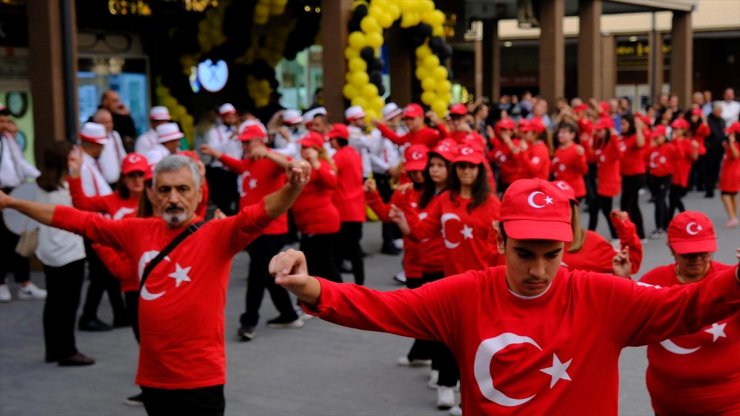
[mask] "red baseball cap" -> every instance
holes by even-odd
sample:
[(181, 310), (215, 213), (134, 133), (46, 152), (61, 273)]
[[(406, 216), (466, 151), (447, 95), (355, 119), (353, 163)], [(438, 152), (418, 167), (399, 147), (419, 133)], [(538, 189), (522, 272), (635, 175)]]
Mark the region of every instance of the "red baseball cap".
[(427, 146), (420, 144), (416, 144), (407, 147), (404, 153), (405, 162), (404, 166), (406, 171), (419, 171), (425, 169), (428, 161), (428, 150)]
[(239, 140), (242, 142), (247, 142), (251, 140), (263, 140), (267, 137), (263, 129), (259, 125), (255, 124), (252, 124), (245, 127), (239, 136)]
[(577, 123), (581, 132), (589, 133), (593, 131), (594, 127), (594, 124), (591, 119), (587, 118), (580, 118)]
[(478, 147), (471, 144), (466, 144), (458, 147), (456, 155), (452, 163), (468, 162), (477, 165), (483, 163), (485, 160), (483, 153)]
[(589, 107), (587, 104), (583, 103), (572, 108), (576, 112), (581, 112), (586, 111), (590, 108)]
[(595, 130), (604, 130), (614, 128), (614, 120), (608, 117), (600, 117), (594, 127)]
[(561, 191), (565, 193), (565, 194), (569, 200), (569, 201), (573, 202), (577, 204), (579, 203), (575, 195), (575, 192), (573, 188), (566, 182), (562, 180), (556, 180), (558, 181), (553, 181), (553, 185), (554, 183)]
[(700, 212), (692, 211), (685, 211), (672, 219), (668, 227), (667, 236), (669, 246), (678, 254), (694, 253), (713, 252), (717, 251), (717, 242), (712, 222), (707, 216)]
[(298, 143), (303, 147), (308, 147), (319, 148), (323, 147), (324, 142), (324, 138), (320, 134), (313, 131), (309, 131)]
[(463, 116), (467, 114), (468, 112), (466, 106), (463, 104), (455, 104), (450, 107), (449, 111), (449, 115)]
[(435, 147), (428, 152), (430, 157), (434, 155), (439, 156), (449, 162), (451, 162), (455, 159), (457, 148), (457, 142), (453, 139), (444, 139), (439, 142)]
[(496, 128), (500, 130), (503, 129), (513, 130), (516, 126), (512, 118), (506, 118), (502, 119), (496, 123)]
[(735, 122), (726, 129), (726, 133), (729, 135), (730, 134), (736, 134), (740, 133), (740, 120), (739, 122)]
[(703, 114), (701, 109), (699, 108), (693, 108), (691, 111), (691, 115), (695, 115), (700, 116)]
[(686, 120), (682, 118), (678, 118), (671, 123), (671, 127), (674, 129), (689, 129), (690, 125), (689, 124)]
[(657, 125), (652, 131), (650, 137), (653, 138), (662, 136), (666, 136), (667, 132), (666, 126), (662, 125)]
[(543, 133), (546, 129), (546, 127), (543, 122), (541, 118), (537, 117), (536, 117), (529, 120), (528, 127), (530, 130), (538, 134)]
[(424, 116), (424, 112), (423, 108), (419, 105), (414, 103), (411, 103), (404, 107), (402, 114), (402, 118), (415, 118)]
[(503, 196), (500, 213), (500, 220), (507, 235), (516, 239), (554, 240), (556, 241), (571, 242), (573, 238), (571, 226), (571, 208), (567, 196), (562, 190), (552, 183), (541, 179), (521, 179), (512, 183)]
[(338, 138), (347, 140), (349, 136), (348, 128), (345, 124), (335, 123), (332, 127), (328, 135), (329, 138)]
[(150, 168), (146, 158), (142, 155), (138, 153), (133, 152), (126, 155), (122, 162), (121, 168), (121, 172), (124, 176), (132, 172), (141, 172), (145, 174)]
[(606, 101), (601, 101), (599, 104), (600, 114), (604, 115), (608, 115), (611, 109), (611, 108), (610, 104)]

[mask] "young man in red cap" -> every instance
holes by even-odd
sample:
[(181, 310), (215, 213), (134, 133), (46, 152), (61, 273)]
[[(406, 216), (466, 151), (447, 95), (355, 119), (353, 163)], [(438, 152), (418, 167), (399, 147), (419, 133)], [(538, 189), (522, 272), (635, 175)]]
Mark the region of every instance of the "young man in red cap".
[[(346, 326), (442, 341), (450, 347), (460, 366), (463, 412), (471, 415), (490, 414), (581, 414), (616, 415), (618, 407), (618, 359), (625, 346), (650, 344), (672, 336), (694, 332), (740, 311), (740, 278), (736, 267), (727, 270), (704, 282), (677, 288), (658, 288), (607, 275), (577, 271), (570, 272), (560, 266), (564, 244), (572, 239), (569, 202), (564, 193), (552, 183), (534, 179), (517, 181), (505, 193), (501, 208), (500, 232), (497, 239), (498, 251), (506, 256), (506, 265), (465, 273), (425, 285), (418, 289), (380, 292), (352, 285), (340, 285), (308, 275), (304, 256), (295, 250), (282, 253), (271, 260), (270, 269), (277, 283), (296, 293), (307, 311), (327, 320)], [(617, 266), (628, 270), (630, 266), (627, 260)]]
[(400, 136), (394, 131), (386, 126), (381, 120), (373, 120), (373, 124), (380, 130), (383, 135), (398, 145), (404, 145), (405, 143), (418, 144), (423, 144), (432, 149), (442, 137), (441, 130), (444, 130), (444, 125), (437, 129), (433, 129), (424, 125), (424, 118), (425, 114), (423, 109), (419, 104), (412, 103), (403, 108), (402, 119), (408, 129), (408, 133), (404, 135)]
[[(279, 252), (285, 246), (288, 229), (287, 214), (282, 214), (263, 229), (260, 235), (245, 248), (250, 257), (245, 300), (245, 312), (240, 315), (240, 326), (237, 332), (237, 339), (245, 342), (254, 339), (259, 321), (259, 312), (266, 288), (280, 316), (267, 321), (267, 326), (275, 328), (299, 328), (303, 326), (303, 322), (296, 313), (288, 293), (270, 278), (267, 267), (270, 258)], [(207, 145), (201, 146), (201, 152), (214, 157), (231, 171), (240, 175), (237, 181), (241, 184), (240, 191), (240, 209), (258, 203), (266, 196), (276, 191), (286, 184), (284, 168), (269, 157), (275, 152), (266, 146), (266, 133), (257, 123), (245, 127), (239, 137), (242, 147), (244, 159), (236, 159)]]
[[(143, 388), (144, 404), (149, 415), (196, 414), (223, 415), (225, 406), (224, 393), (226, 362), (224, 343), (224, 312), (229, 274), (234, 255), (258, 236), (264, 227), (287, 210), (296, 199), (308, 181), (310, 166), (304, 161), (291, 162), (286, 170), (287, 184), (258, 203), (247, 207), (234, 216), (200, 225), (195, 210), (201, 197), (201, 178), (196, 163), (187, 157), (175, 155), (167, 157), (157, 165), (153, 179), (155, 206), (162, 207), (162, 217), (128, 219), (116, 221), (68, 207), (43, 204), (15, 199), (0, 191), (0, 210), (7, 208), (15, 209), (41, 223), (86, 236), (94, 241), (114, 247), (137, 261), (140, 278), (165, 247), (181, 235), (184, 239), (148, 271), (148, 279), (141, 281), (139, 312), (141, 341), (136, 382)], [(189, 228), (191, 235), (182, 234)]]
[[(667, 338), (647, 346), (648, 364), (646, 381), (656, 415), (719, 415), (740, 414), (740, 401), (737, 396), (740, 391), (740, 362), (737, 358), (740, 353), (740, 312), (706, 324), (699, 331), (686, 335)], [(707, 216), (699, 212), (686, 211), (676, 216), (669, 225), (667, 244), (676, 263), (658, 267), (648, 272), (641, 278), (640, 282), (660, 287), (683, 286), (692, 286), (700, 282), (718, 279), (723, 271), (737, 267), (712, 260), (713, 253), (717, 251), (717, 242), (712, 222)]]

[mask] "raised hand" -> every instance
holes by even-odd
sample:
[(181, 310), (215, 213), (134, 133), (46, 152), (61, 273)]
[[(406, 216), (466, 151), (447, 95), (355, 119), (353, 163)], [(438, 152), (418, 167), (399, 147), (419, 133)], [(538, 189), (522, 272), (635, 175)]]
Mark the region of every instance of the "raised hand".
[(629, 256), (629, 247), (625, 246), (614, 256), (612, 261), (613, 271), (615, 275), (623, 277), (630, 278), (630, 273), (632, 266)]
[(291, 160), (286, 167), (286, 175), (289, 183), (294, 186), (303, 187), (309, 182), (311, 175), (311, 167), (308, 162), (301, 160)]
[(76, 145), (69, 154), (68, 157), (68, 168), (70, 177), (75, 178), (79, 177), (82, 163), (82, 156), (80, 148)]
[(210, 146), (206, 144), (204, 144), (200, 146), (200, 152), (206, 155), (212, 156), (215, 158), (219, 158), (222, 156), (222, 152), (220, 152), (214, 149)]
[(364, 182), (363, 187), (364, 192), (375, 192), (377, 189), (377, 187), (374, 179), (370, 178), (369, 178)]
[(293, 293), (303, 302), (310, 305), (317, 304), (321, 291), (321, 287), (317, 279), (309, 276), (305, 255), (300, 251), (290, 249), (275, 256), (271, 259), (268, 267), (269, 273), (275, 277), (275, 283), (285, 288)]

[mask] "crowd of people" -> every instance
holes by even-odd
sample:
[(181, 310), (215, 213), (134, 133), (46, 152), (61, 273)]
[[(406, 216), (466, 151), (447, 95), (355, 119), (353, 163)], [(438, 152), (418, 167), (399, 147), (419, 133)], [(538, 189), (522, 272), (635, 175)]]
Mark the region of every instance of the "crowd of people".
[[(0, 301), (12, 300), (4, 275), (13, 272), (19, 285), (18, 298), (46, 299), (43, 324), (47, 361), (64, 366), (92, 365), (95, 361), (77, 350), (74, 330), (102, 331), (131, 326), (141, 349), (136, 382), (143, 390), (126, 401), (144, 405), (149, 414), (224, 414), (224, 304), (233, 255), (244, 249), (250, 256), (244, 307), (236, 339), (247, 343), (256, 337), (265, 289), (280, 314), (266, 322), (272, 328), (299, 329), (311, 314), (347, 326), (394, 333), (416, 339), (398, 365), (431, 366), (428, 385), (437, 390), (436, 407), (458, 414), (571, 411), (616, 413), (617, 359), (624, 346), (648, 345), (648, 387), (656, 414), (739, 412), (740, 367), (719, 362), (737, 353), (740, 343), (724, 334), (740, 328), (740, 283), (736, 267), (711, 261), (717, 246), (711, 219), (685, 208), (682, 198), (693, 188), (713, 199), (717, 188), (727, 215), (726, 228), (738, 227), (737, 193), (740, 189), (740, 106), (729, 87), (715, 104), (698, 92), (689, 108), (681, 110), (676, 97), (664, 96), (644, 113), (632, 113), (628, 100), (558, 100), (552, 114), (543, 98), (503, 96), (495, 106), (482, 102), (452, 105), (444, 119), (416, 104), (387, 103), (380, 119), (368, 120), (361, 106), (347, 107), (343, 123), (330, 123), (328, 111), (318, 104), (304, 111), (283, 108), (261, 117), (227, 103), (218, 107), (216, 124), (202, 129), (192, 151), (165, 106), (150, 109), (150, 129), (134, 140), (130, 118), (114, 90), (104, 93), (99, 110), (80, 129), (78, 146), (59, 141), (47, 145), (40, 171), (25, 161), (12, 136), (8, 111), (0, 107), (0, 208), (14, 208), (41, 223), (35, 254), (44, 266), (46, 291), (30, 283), (28, 260), (15, 250), (20, 239), (3, 224)], [(412, 289), (380, 293), (366, 289), (362, 232), (369, 217), (383, 222), (381, 254), (402, 255), (402, 270), (393, 278)], [(638, 285), (629, 279), (640, 270), (646, 239), (666, 239), (676, 263), (647, 272)], [(32, 178), (38, 183), (37, 203), (6, 195)], [(639, 196), (647, 192), (656, 207), (652, 230), (640, 211)], [(97, 311), (106, 292), (114, 312), (112, 325), (99, 319)], [(493, 356), (510, 346), (526, 344), (542, 352), (535, 357), (519, 349)], [(77, 317), (87, 262), (89, 283), (81, 317)], [(547, 383), (520, 379), (533, 371), (550, 377)], [(600, 319), (616, 323), (602, 333), (592, 327)], [(602, 214), (610, 235), (595, 232)], [(342, 274), (351, 274), (355, 285), (343, 285)], [(690, 361), (676, 362), (676, 355), (694, 354)], [(280, 253), (292, 241), (300, 249)], [(461, 390), (462, 404), (456, 402), (455, 389)], [(677, 345), (699, 345), (693, 351)], [(301, 301), (297, 308), (289, 291)]]

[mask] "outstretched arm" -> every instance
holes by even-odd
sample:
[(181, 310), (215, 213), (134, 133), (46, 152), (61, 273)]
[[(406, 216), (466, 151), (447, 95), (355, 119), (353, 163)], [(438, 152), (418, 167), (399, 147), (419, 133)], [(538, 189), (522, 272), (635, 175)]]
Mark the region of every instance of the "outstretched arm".
[(54, 212), (56, 206), (54, 205), (46, 204), (14, 198), (0, 191), (0, 211), (6, 208), (14, 209), (44, 225), (51, 225)]
[(309, 306), (315, 306), (318, 302), (321, 292), (321, 286), (318, 279), (308, 275), (307, 263), (303, 252), (290, 249), (273, 257), (269, 265), (269, 271), (275, 278), (276, 283), (290, 291), (297, 296), (300, 301)]

